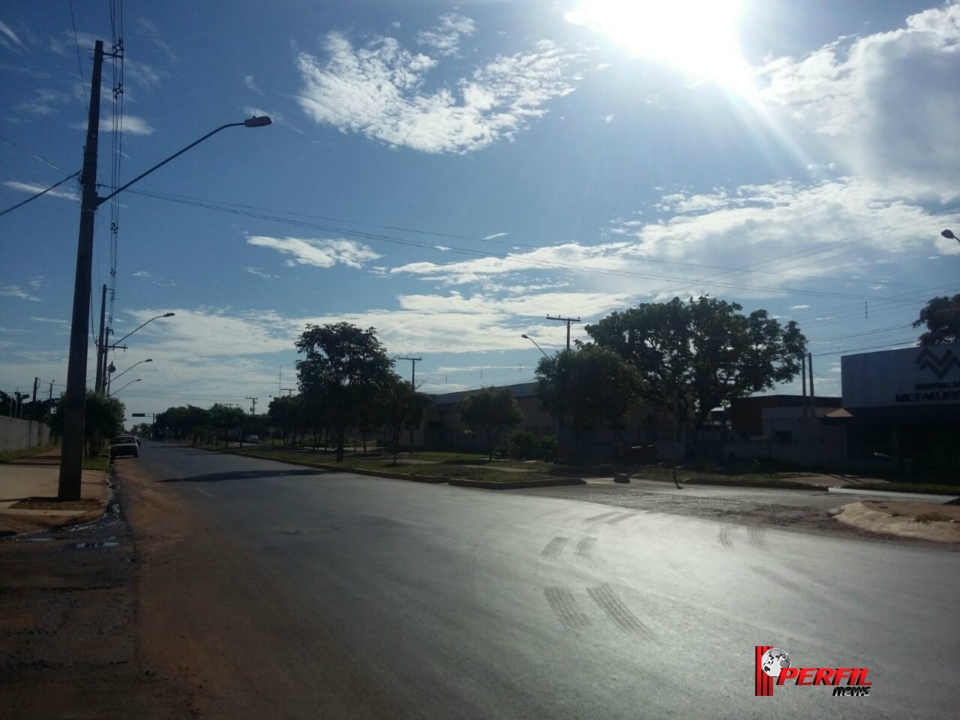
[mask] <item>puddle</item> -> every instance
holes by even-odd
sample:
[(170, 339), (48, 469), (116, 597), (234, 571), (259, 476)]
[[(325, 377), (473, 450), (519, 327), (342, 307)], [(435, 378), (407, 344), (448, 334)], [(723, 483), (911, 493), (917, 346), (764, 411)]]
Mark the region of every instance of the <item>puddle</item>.
[(75, 543), (73, 547), (76, 549), (96, 548), (103, 547), (115, 547), (120, 545), (120, 543), (115, 541), (104, 541), (102, 542), (89, 542)]

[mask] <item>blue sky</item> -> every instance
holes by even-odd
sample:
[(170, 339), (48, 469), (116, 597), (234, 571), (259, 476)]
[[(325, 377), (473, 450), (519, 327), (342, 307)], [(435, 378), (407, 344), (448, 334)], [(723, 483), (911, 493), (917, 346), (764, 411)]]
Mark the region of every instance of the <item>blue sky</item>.
[[(114, 325), (118, 338), (155, 314), (177, 313), (143, 328), (114, 359), (119, 370), (152, 357), (121, 380), (143, 378), (120, 394), (130, 412), (157, 412), (173, 404), (258, 401), (261, 410), (282, 385), (294, 388), (294, 339), (306, 323), (344, 320), (375, 327), (391, 355), (418, 355), (417, 379), (429, 393), (531, 380), (539, 353), (521, 334), (531, 334), (548, 352), (563, 345), (566, 329), (546, 314), (579, 316), (586, 322), (640, 302), (707, 293), (798, 322), (812, 343), (819, 393), (839, 393), (839, 352), (903, 344), (917, 337), (908, 326), (928, 297), (959, 290), (960, 244), (940, 237), (940, 229), (960, 226), (960, 6), (918, 2), (529, 0), (446, 3), (410, 2), (124, 3), (122, 34), (125, 48), (121, 180), (129, 179), (212, 129), (257, 113), (274, 117), (270, 128), (225, 130), (120, 196)], [(80, 169), (94, 39), (112, 40), (108, 0), (75, 0), (76, 44), (68, 1), (51, 3), (7, 2), (0, 9), (0, 210)], [(64, 383), (78, 221), (77, 185), (71, 180), (49, 195), (0, 218), (0, 389), (28, 389), (34, 377)], [(111, 184), (112, 65), (106, 65), (99, 182)], [(102, 207), (98, 219), (93, 287), (110, 282), (110, 207)]]

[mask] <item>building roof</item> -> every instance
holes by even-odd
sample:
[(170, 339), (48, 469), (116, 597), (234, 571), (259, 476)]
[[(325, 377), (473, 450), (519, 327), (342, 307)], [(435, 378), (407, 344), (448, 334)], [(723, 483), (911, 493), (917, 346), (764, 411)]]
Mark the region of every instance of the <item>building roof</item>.
[[(479, 389), (473, 389), (442, 394), (431, 395), (432, 400), (435, 405), (441, 405), (456, 404), (462, 399), (479, 391)], [(510, 390), (513, 396), (517, 398), (534, 396), (536, 393), (536, 382), (532, 382), (501, 386), (489, 386), (492, 387), (504, 387)]]

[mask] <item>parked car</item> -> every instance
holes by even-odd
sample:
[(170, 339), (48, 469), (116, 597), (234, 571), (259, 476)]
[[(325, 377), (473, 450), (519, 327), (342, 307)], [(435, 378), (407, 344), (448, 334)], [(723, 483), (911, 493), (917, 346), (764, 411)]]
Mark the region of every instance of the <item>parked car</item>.
[(259, 444), (260, 441), (258, 435), (248, 435), (243, 441), (244, 443), (255, 444)]
[(119, 436), (114, 439), (111, 445), (110, 451), (110, 455), (112, 459), (123, 456), (128, 456), (139, 457), (139, 445), (136, 439), (132, 436)]

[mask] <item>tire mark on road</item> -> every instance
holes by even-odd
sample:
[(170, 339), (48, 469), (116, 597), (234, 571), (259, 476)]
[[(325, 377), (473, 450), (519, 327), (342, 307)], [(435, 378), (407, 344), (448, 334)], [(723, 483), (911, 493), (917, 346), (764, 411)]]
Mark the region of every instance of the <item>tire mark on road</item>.
[(576, 556), (582, 559), (588, 560), (592, 558), (593, 549), (596, 542), (596, 538), (590, 537), (583, 537), (578, 543), (575, 552)]
[(544, 595), (551, 609), (563, 625), (568, 628), (578, 628), (589, 624), (589, 618), (578, 609), (576, 602), (572, 593), (568, 588), (554, 587), (546, 587), (544, 591)]
[(748, 538), (750, 543), (759, 549), (765, 552), (771, 552), (771, 551), (765, 537), (766, 533), (765, 528), (754, 526), (748, 526)]
[(639, 515), (639, 513), (629, 512), (613, 518), (606, 520), (605, 523), (607, 525), (614, 525)]
[(600, 522), (604, 520), (620, 514), (622, 511), (617, 511), (607, 512), (594, 516), (584, 519), (586, 523)]
[(548, 543), (541, 553), (541, 557), (550, 559), (554, 559), (558, 557), (570, 539), (566, 537), (555, 537)]
[(782, 587), (795, 593), (799, 593), (819, 600), (823, 600), (819, 595), (803, 585), (792, 581), (768, 569), (761, 566), (751, 566), (752, 570), (762, 577)]
[(655, 639), (655, 634), (626, 607), (607, 583), (598, 586), (588, 588), (587, 591), (592, 600), (599, 606), (612, 621), (622, 629), (629, 632), (642, 634), (649, 639)]
[(719, 535), (719, 541), (724, 548), (733, 549), (733, 543), (731, 537), (731, 529), (729, 525), (721, 524)]

